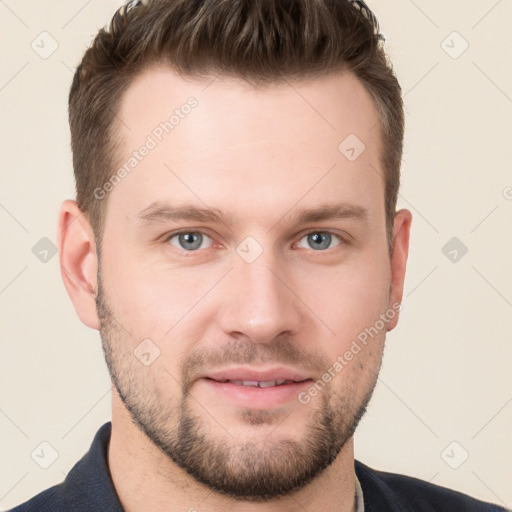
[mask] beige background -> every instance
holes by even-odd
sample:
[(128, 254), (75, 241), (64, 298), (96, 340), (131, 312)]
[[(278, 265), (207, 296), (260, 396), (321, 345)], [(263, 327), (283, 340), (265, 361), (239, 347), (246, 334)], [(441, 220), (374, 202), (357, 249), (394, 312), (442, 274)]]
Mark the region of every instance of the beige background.
[[(478, 498), (512, 506), (512, 400), (511, 371), (512, 254), (511, 229), (512, 200), (511, 149), (512, 78), (511, 1), (377, 0), (371, 2), (388, 42), (387, 46), (405, 93), (407, 128), (400, 207), (409, 207), (414, 215), (411, 249), (402, 316), (398, 327), (388, 338), (382, 374), (373, 401), (356, 435), (356, 457), (379, 469), (404, 473), (472, 494)], [(0, 78), (1, 148), (0, 220), (2, 232), (0, 279), (1, 333), (0, 387), (0, 422), (1, 440), (0, 508), (7, 509), (60, 481), (88, 448), (98, 427), (110, 418), (109, 380), (102, 356), (98, 334), (80, 324), (60, 280), (57, 255), (41, 262), (31, 250), (44, 237), (56, 242), (56, 216), (61, 200), (74, 196), (66, 105), (73, 70), (98, 27), (104, 25), (120, 2), (95, 0), (48, 1), (0, 0), (2, 70)], [(40, 453), (43, 440), (55, 449), (59, 457), (45, 470), (30, 455)], [(455, 236), (468, 248), (468, 253), (453, 263), (441, 250)], [(55, 40), (59, 47), (50, 55), (43, 54), (51, 50)]]

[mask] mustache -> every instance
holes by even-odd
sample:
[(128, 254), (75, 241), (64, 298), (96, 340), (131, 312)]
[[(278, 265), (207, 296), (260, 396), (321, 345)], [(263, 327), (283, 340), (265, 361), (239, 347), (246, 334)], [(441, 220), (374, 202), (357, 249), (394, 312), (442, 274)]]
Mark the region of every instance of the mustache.
[(281, 336), (267, 343), (256, 343), (247, 338), (240, 340), (232, 340), (218, 348), (203, 345), (193, 350), (184, 360), (182, 366), (182, 383), (184, 395), (186, 395), (196, 378), (208, 371), (232, 365), (259, 365), (270, 364), (290, 366), (309, 374), (320, 375), (329, 367), (329, 359), (315, 351), (307, 350), (289, 337)]

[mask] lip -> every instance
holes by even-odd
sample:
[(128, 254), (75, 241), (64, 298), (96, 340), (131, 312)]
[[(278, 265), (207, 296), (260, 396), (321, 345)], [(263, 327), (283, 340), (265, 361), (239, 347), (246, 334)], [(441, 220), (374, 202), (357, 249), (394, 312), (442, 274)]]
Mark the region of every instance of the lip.
[(233, 384), (229, 382), (220, 382), (207, 378), (202, 378), (197, 381), (199, 395), (205, 399), (206, 403), (217, 403), (224, 400), (233, 405), (245, 408), (254, 409), (266, 410), (285, 405), (289, 403), (297, 402), (299, 393), (311, 385), (312, 380), (308, 379), (300, 382), (295, 382), (272, 387), (268, 387), (262, 388), (258, 387)]
[[(269, 409), (285, 405), (291, 402), (296, 402), (299, 393), (311, 385), (313, 378), (309, 375), (294, 369), (282, 367), (275, 367), (263, 369), (258, 369), (246, 367), (232, 367), (213, 371), (201, 376), (197, 381), (199, 393), (207, 400), (215, 403), (221, 400), (236, 406), (253, 409)], [(289, 382), (277, 386), (267, 387), (246, 386), (223, 381), (252, 381), (265, 382), (283, 380)]]
[(212, 371), (200, 376), (203, 378), (208, 378), (217, 381), (229, 380), (256, 381), (266, 382), (267, 381), (282, 380), (298, 382), (313, 378), (311, 376), (297, 370), (280, 366), (263, 369), (257, 369), (253, 367), (234, 367)]

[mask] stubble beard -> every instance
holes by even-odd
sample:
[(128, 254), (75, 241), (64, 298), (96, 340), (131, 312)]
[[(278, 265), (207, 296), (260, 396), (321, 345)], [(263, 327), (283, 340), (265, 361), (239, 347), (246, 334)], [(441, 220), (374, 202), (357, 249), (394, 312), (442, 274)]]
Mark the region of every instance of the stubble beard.
[[(352, 437), (359, 422), (365, 413), (376, 383), (380, 364), (363, 399), (357, 399), (353, 390), (341, 396), (331, 386), (322, 390), (319, 402), (307, 417), (307, 425), (301, 440), (287, 439), (271, 440), (271, 433), (261, 441), (255, 442), (234, 439), (229, 433), (229, 425), (220, 426), (200, 407), (196, 407), (204, 416), (196, 415), (192, 406), (197, 400), (190, 397), (190, 387), (186, 384), (182, 387), (179, 405), (173, 405), (172, 397), (164, 396), (150, 373), (123, 344), (124, 331), (117, 322), (106, 300), (99, 280), (97, 303), (103, 352), (112, 381), (121, 399), (136, 425), (165, 455), (197, 481), (209, 489), (238, 501), (266, 502), (288, 495), (310, 483), (332, 464), (348, 440)], [(238, 418), (251, 426), (274, 423), (276, 433), (282, 420), (277, 420), (274, 411), (241, 410)], [(314, 404), (304, 405), (297, 402), (297, 407), (312, 407)], [(220, 431), (220, 435), (215, 435), (214, 431)]]

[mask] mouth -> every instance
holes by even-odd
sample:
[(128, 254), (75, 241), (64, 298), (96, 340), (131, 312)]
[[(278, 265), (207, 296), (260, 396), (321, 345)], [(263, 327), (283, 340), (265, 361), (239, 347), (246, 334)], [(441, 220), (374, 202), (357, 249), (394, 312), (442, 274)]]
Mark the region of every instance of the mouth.
[(224, 401), (231, 405), (254, 409), (271, 409), (298, 401), (298, 394), (313, 382), (313, 378), (303, 373), (290, 369), (280, 367), (263, 371), (252, 368), (231, 368), (208, 373), (197, 380), (205, 398), (213, 403), (218, 403), (219, 400)]
[(290, 384), (294, 384), (304, 382), (312, 379), (294, 380), (280, 379), (263, 381), (251, 380), (224, 379), (219, 380), (206, 377), (207, 379), (212, 380), (216, 382), (223, 383), (227, 383), (238, 386), (245, 386), (263, 388), (268, 388), (281, 386)]

